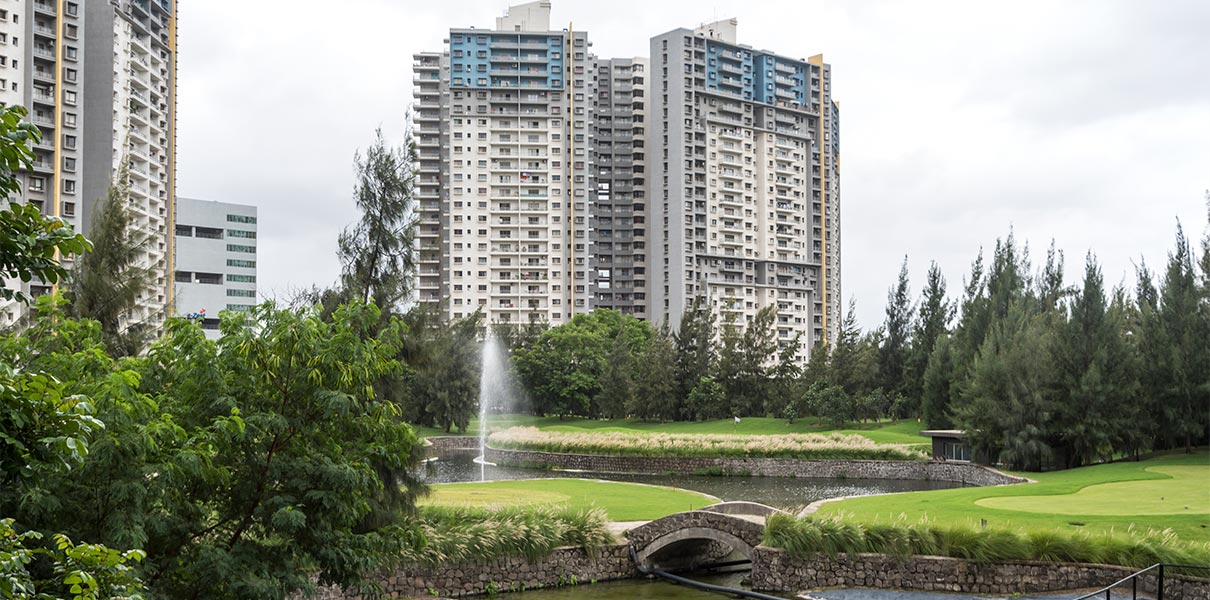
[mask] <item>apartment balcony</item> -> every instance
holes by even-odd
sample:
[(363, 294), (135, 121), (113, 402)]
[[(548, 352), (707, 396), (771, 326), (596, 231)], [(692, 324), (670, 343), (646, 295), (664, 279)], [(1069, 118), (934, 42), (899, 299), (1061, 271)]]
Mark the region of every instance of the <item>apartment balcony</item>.
[(32, 28), (35, 34), (47, 37), (53, 40), (56, 38), (56, 32), (54, 28), (41, 24), (35, 24)]

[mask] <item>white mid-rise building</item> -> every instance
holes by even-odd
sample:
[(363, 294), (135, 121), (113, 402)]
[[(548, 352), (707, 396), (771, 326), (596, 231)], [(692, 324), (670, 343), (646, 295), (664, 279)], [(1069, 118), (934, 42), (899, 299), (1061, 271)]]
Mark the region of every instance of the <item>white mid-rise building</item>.
[(177, 221), (175, 228), (176, 266), (174, 277), (175, 315), (198, 320), (209, 338), (218, 338), (219, 313), (224, 310), (248, 311), (257, 302), (256, 265), (257, 208), (253, 206), (195, 199), (179, 198), (176, 211)]

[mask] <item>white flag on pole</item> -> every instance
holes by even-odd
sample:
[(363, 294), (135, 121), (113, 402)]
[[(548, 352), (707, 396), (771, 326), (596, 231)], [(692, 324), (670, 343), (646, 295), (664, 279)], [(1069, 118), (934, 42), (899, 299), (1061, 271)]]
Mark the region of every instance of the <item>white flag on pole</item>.
[(734, 422), (738, 425), (741, 421), (740, 417), (736, 416), (734, 418)]

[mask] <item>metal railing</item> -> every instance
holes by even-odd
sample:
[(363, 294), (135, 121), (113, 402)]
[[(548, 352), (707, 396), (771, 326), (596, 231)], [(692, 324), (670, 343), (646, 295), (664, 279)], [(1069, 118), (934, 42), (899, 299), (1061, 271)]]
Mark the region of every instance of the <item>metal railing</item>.
[(1130, 584), (1132, 600), (1137, 600), (1139, 596), (1139, 578), (1154, 571), (1156, 580), (1154, 600), (1164, 600), (1164, 591), (1165, 571), (1175, 569), (1195, 571), (1203, 571), (1210, 576), (1210, 566), (1188, 565), (1158, 563), (1136, 572), (1104, 588), (1088, 593), (1073, 600), (1088, 600), (1103, 597), (1107, 600), (1112, 600), (1112, 590)]

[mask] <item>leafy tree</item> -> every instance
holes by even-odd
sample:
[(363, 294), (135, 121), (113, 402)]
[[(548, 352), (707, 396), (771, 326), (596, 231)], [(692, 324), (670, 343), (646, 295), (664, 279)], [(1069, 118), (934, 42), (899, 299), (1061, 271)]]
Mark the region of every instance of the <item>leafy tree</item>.
[(948, 302), (946, 295), (946, 282), (937, 263), (932, 261), (928, 272), (922, 298), (918, 306), (917, 318), (914, 326), (907, 367), (907, 381), (904, 392), (908, 399), (909, 406), (914, 406), (919, 416), (923, 414), (924, 375), (931, 356), (939, 338), (948, 333), (950, 322), (954, 314), (954, 306)]
[(40, 529), (49, 523), (70, 535), (122, 547), (141, 546), (151, 551), (138, 569), (157, 598), (280, 598), (312, 587), (312, 573), (321, 581), (359, 588), (405, 549), (421, 542), (408, 517), (414, 496), (423, 489), (412, 481), (384, 488), (379, 466), (403, 470), (417, 457), (418, 438), (398, 419), (399, 407), (374, 395), (374, 379), (397, 370), (398, 334), (393, 325), (375, 335), (381, 313), (371, 305), (337, 309), (330, 320), (321, 319), (317, 309), (291, 311), (265, 305), (248, 314), (224, 313), (222, 340), (208, 341), (196, 324), (173, 320), (166, 336), (143, 358), (115, 362), (105, 354), (98, 326), (61, 317), (40, 318), (33, 335), (8, 340), (5, 353), (70, 382), (66, 392), (88, 391), (108, 433), (91, 444), (88, 459), (69, 474), (43, 478), (36, 501), (0, 496), (0, 509), (14, 508), (18, 522)]
[(997, 457), (1012, 468), (1037, 471), (1055, 458), (1053, 418), (1057, 410), (1056, 375), (1054, 365), (1054, 332), (1047, 328), (1047, 319), (1030, 308), (1029, 302), (1018, 302), (1011, 305), (1005, 318), (997, 321), (987, 336), (975, 362), (969, 387), (963, 393), (962, 402), (953, 408), (956, 425), (964, 429), (975, 454)]
[(530, 395), (534, 412), (540, 414), (565, 416), (570, 415), (592, 416), (593, 403), (601, 389), (601, 379), (606, 363), (606, 357), (616, 338), (622, 337), (634, 353), (642, 352), (652, 334), (650, 326), (644, 322), (612, 310), (597, 310), (590, 314), (579, 314), (566, 324), (546, 330), (529, 349), (517, 349), (512, 356), (513, 368)]
[(898, 277), (896, 285), (889, 291), (884, 326), (885, 335), (878, 356), (879, 379), (881, 387), (892, 396), (903, 393), (909, 386), (907, 375), (908, 355), (911, 339), (911, 329), (914, 310), (911, 304), (907, 265), (907, 259), (905, 255)]
[(156, 323), (133, 321), (132, 316), (139, 303), (151, 290), (154, 280), (154, 265), (140, 263), (154, 239), (133, 226), (130, 210), (130, 189), (128, 160), (124, 159), (105, 199), (98, 202), (98, 209), (89, 233), (94, 248), (79, 259), (71, 273), (67, 296), (70, 300), (68, 312), (74, 317), (94, 319), (100, 323), (110, 353), (117, 356), (136, 355), (145, 348), (149, 335)]
[(690, 393), (688, 400), (698, 418), (704, 420), (727, 418), (730, 414), (730, 404), (727, 400), (724, 388), (711, 377), (703, 376), (699, 380)]
[(857, 324), (855, 300), (850, 300), (849, 308), (845, 317), (841, 322), (835, 346), (831, 350), (830, 360), (831, 382), (843, 388), (848, 396), (853, 397), (861, 396), (868, 392), (877, 370), (877, 350), (880, 333), (875, 331), (863, 337)]
[(803, 370), (799, 365), (797, 356), (802, 343), (802, 336), (801, 332), (788, 342), (781, 343), (777, 350), (776, 361), (769, 370), (768, 395), (766, 402), (766, 411), (771, 414), (792, 414), (795, 416), (787, 418), (792, 421), (798, 414), (798, 401), (801, 396)]
[(817, 382), (824, 381), (829, 381), (831, 377), (829, 362), (830, 348), (826, 342), (822, 340), (814, 345), (810, 352), (807, 364), (803, 372), (802, 378), (805, 385), (809, 386)]
[(627, 410), (636, 405), (636, 387), (635, 378), (636, 362), (632, 356), (632, 349), (624, 336), (617, 336), (606, 357), (605, 366), (601, 381), (601, 391), (597, 398), (599, 416), (606, 418), (624, 418), (627, 414)]
[(675, 419), (681, 412), (676, 391), (676, 361), (675, 346), (668, 331), (659, 331), (649, 342), (638, 363), (637, 388), (633, 403), (626, 411), (635, 416), (648, 419), (669, 420)]
[[(92, 247), (83, 235), (75, 233), (67, 223), (56, 217), (45, 216), (34, 206), (26, 204), (9, 204), (0, 209), (0, 300), (14, 300), (28, 304), (32, 299), (19, 289), (10, 289), (5, 284), (9, 278), (27, 282), (37, 279), (52, 284), (57, 283), (65, 278), (66, 272), (59, 261), (60, 255), (81, 254)], [(0, 193), (5, 199), (21, 193), (20, 181), (15, 174), (18, 170), (31, 168), (34, 155), (31, 145), (42, 139), (38, 127), (21, 119), (28, 113), (23, 106), (14, 105), (0, 108)]]
[(373, 301), (388, 315), (395, 314), (410, 292), (414, 273), (414, 231), (415, 149), (409, 132), (403, 147), (389, 148), (379, 128), (374, 141), (363, 157), (359, 152), (355, 157), (358, 180), (354, 188), (354, 201), (361, 214), (360, 222), (340, 233), (338, 254), (342, 265), (341, 281), (346, 299), (357, 299), (363, 302)]
[(729, 323), (724, 326), (723, 345), (719, 360), (718, 379), (726, 391), (726, 395), (732, 406), (733, 414), (739, 416), (753, 416), (764, 415), (767, 411), (766, 402), (770, 394), (770, 381), (767, 362), (778, 350), (775, 330), (773, 324), (776, 317), (774, 307), (770, 306), (760, 310), (742, 331), (735, 323)]
[(1090, 253), (1087, 258), (1083, 286), (1070, 303), (1070, 320), (1059, 327), (1056, 349), (1057, 368), (1061, 377), (1055, 426), (1061, 431), (1061, 444), (1065, 451), (1068, 467), (1074, 467), (1113, 457), (1116, 448), (1124, 447), (1124, 430), (1135, 426), (1131, 420), (1138, 397), (1137, 375), (1132, 370), (1133, 360), (1125, 339), (1124, 323), (1113, 319), (1104, 291), (1102, 274), (1094, 258)]
[(855, 418), (855, 407), (848, 394), (840, 386), (821, 381), (817, 381), (808, 388), (805, 397), (805, 404), (811, 412), (830, 423), (835, 428), (843, 428), (845, 423)]
[(430, 305), (421, 305), (412, 309), (405, 317), (406, 330), (402, 335), (401, 361), (405, 366), (405, 380), (408, 384), (402, 411), (408, 422), (442, 428), (448, 433), (454, 430), (465, 431), (472, 416), (477, 414), (482, 352), (478, 337), (483, 314), (477, 312), (468, 317), (450, 322), (444, 319), (440, 310)]
[(1190, 452), (1194, 439), (1203, 435), (1210, 420), (1210, 388), (1206, 384), (1207, 374), (1197, 368), (1205, 363), (1204, 354), (1208, 352), (1205, 334), (1207, 328), (1200, 318), (1199, 297), (1200, 291), (1197, 285), (1190, 245), (1178, 222), (1175, 250), (1169, 254), (1167, 267), (1159, 289), (1159, 311), (1155, 314), (1157, 330), (1164, 345), (1152, 346), (1156, 353), (1148, 362), (1149, 367), (1157, 371), (1160, 386), (1154, 392), (1161, 403), (1159, 411), (1163, 419), (1160, 430), (1167, 433), (1169, 446), (1183, 445)]
[(953, 388), (956, 371), (950, 337), (943, 333), (936, 341), (925, 370), (922, 383), (922, 416), (927, 426), (934, 429), (948, 429), (954, 427), (949, 411), (955, 392)]
[[(698, 297), (684, 310), (675, 338), (677, 362), (677, 390), (681, 398), (688, 398), (701, 379), (710, 375), (717, 363), (715, 348), (716, 326), (716, 316), (704, 298)], [(693, 402), (689, 402), (687, 406), (691, 414), (684, 415), (690, 418), (702, 418)]]

